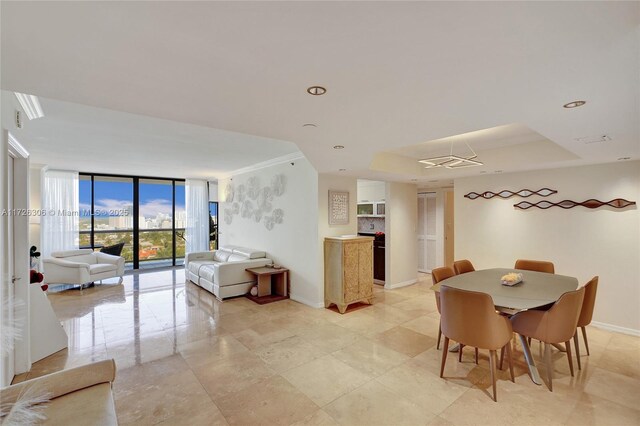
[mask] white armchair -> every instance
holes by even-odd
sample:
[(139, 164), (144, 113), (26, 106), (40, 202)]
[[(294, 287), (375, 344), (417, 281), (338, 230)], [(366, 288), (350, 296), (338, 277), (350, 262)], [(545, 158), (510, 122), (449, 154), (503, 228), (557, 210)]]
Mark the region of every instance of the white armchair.
[(115, 256), (98, 252), (94, 252), (90, 249), (79, 249), (75, 250), (61, 251), (51, 253), (51, 257), (43, 259), (43, 265), (44, 281), (49, 284), (74, 284), (82, 286), (85, 284), (109, 278), (120, 277), (119, 283), (121, 283), (124, 272), (125, 259), (120, 256)]

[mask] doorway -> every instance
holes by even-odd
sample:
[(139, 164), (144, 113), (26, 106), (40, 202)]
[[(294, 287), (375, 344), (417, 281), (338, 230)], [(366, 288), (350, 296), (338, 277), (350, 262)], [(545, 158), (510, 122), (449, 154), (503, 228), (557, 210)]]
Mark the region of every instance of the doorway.
[(437, 267), (437, 221), (436, 203), (437, 205), (436, 193), (432, 192), (418, 193), (418, 214), (417, 233), (418, 255), (418, 272), (430, 273), (432, 269)]
[(28, 195), (29, 175), (29, 154), (24, 148), (8, 131), (4, 130), (0, 157), (2, 164), (2, 175), (0, 179), (0, 204), (4, 214), (0, 231), (0, 251), (4, 254), (0, 259), (2, 286), (0, 293), (0, 313), (2, 322), (13, 326), (17, 329), (17, 333), (10, 333), (8, 337), (13, 345), (12, 349), (1, 351), (0, 374), (0, 386), (7, 386), (15, 375), (30, 370), (29, 297), (29, 257), (28, 216), (21, 212), (27, 212), (29, 207)]
[(418, 272), (429, 273), (435, 268), (443, 266), (452, 266), (454, 259), (454, 192), (450, 189), (438, 189), (418, 193), (417, 243), (418, 247)]
[[(1, 295), (2, 317), (2, 323), (11, 325), (15, 324), (15, 314), (14, 309), (15, 293), (14, 289), (15, 283), (14, 278), (14, 262), (13, 255), (14, 245), (13, 216), (11, 213), (14, 208), (13, 196), (14, 176), (14, 158), (9, 154), (7, 164), (7, 179), (6, 186), (8, 190), (7, 197), (7, 210), (6, 221), (7, 219), (6, 234), (7, 249), (6, 251), (5, 276), (9, 278), (7, 285), (2, 285)], [(1, 380), (1, 385), (6, 386), (11, 383), (15, 372), (15, 350), (2, 349)]]

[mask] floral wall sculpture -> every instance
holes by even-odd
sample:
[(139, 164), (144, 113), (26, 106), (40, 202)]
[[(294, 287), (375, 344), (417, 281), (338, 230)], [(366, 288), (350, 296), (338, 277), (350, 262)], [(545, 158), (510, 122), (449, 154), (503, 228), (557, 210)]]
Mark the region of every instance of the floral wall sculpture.
[(258, 223), (262, 223), (267, 230), (272, 230), (276, 225), (284, 223), (284, 211), (277, 207), (279, 198), (286, 192), (286, 176), (283, 174), (276, 174), (263, 186), (259, 177), (253, 176), (241, 182), (229, 182), (225, 188), (225, 197), (226, 205), (223, 211), (223, 219), (226, 224), (230, 224), (235, 220), (241, 219), (252, 220)]

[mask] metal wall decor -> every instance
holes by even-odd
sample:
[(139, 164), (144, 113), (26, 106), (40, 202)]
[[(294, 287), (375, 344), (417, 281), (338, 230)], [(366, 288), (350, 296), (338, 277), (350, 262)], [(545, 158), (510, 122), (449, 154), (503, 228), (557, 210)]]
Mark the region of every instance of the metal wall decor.
[(277, 199), (285, 194), (287, 180), (285, 174), (278, 174), (271, 177), (270, 183), (262, 185), (259, 176), (252, 176), (247, 179), (245, 183), (241, 183), (236, 187), (233, 183), (229, 182), (225, 188), (226, 206), (223, 211), (223, 217), (226, 224), (229, 225), (233, 222), (235, 216), (249, 220), (253, 220), (257, 223), (262, 223), (267, 230), (271, 231), (275, 225), (284, 223), (284, 212), (282, 208), (274, 208), (277, 203)]
[(557, 193), (557, 191), (552, 189), (546, 188), (542, 188), (541, 190), (535, 191), (524, 189), (515, 192), (508, 190), (504, 190), (497, 192), (486, 191), (482, 193), (471, 192), (464, 195), (464, 197), (473, 200), (479, 198), (490, 199), (497, 196), (501, 198), (506, 199), (516, 195), (523, 198), (529, 197), (533, 195), (537, 195), (545, 197), (552, 195)]
[(621, 209), (629, 206), (636, 205), (636, 202), (618, 198), (605, 202), (594, 199), (590, 199), (582, 202), (578, 202), (570, 200), (564, 200), (558, 203), (553, 203), (549, 201), (541, 201), (537, 203), (532, 203), (527, 201), (523, 201), (516, 204), (513, 206), (519, 209), (528, 209), (533, 207), (541, 209), (547, 209), (551, 207), (559, 207), (565, 209), (570, 209), (579, 206), (585, 207), (591, 209), (595, 209), (600, 207), (607, 206), (614, 208)]

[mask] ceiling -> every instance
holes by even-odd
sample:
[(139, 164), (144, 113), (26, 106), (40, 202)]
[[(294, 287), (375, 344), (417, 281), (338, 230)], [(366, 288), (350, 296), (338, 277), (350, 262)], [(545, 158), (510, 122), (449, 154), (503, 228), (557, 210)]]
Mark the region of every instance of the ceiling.
[[(375, 170), (376, 157), (382, 153), (402, 154), (404, 148), (470, 132), (517, 124), (542, 137), (550, 154), (530, 167), (543, 168), (617, 161), (620, 157), (640, 158), (640, 2), (115, 2), (2, 2), (2, 88), (67, 102), (295, 143), (320, 172), (338, 172), (369, 179), (429, 181), (433, 177), (408, 170)], [(514, 141), (502, 141), (504, 171), (520, 170), (509, 161), (524, 156)], [(608, 134), (612, 141), (585, 145), (575, 139)], [(311, 96), (304, 90), (315, 83), (328, 88), (324, 96)], [(574, 100), (588, 101), (582, 108), (566, 109), (561, 105)], [(141, 148), (157, 166), (165, 166), (146, 145)], [(191, 158), (213, 155), (197, 144)], [(144, 145), (128, 138), (128, 146)], [(172, 152), (185, 152), (178, 143)], [(134, 154), (121, 161), (138, 160)], [(334, 145), (344, 145), (346, 149), (334, 150)], [(318, 127), (301, 127), (312, 122)], [(212, 168), (202, 173), (219, 173)]]
[[(257, 163), (300, 152), (293, 143), (154, 118), (39, 97), (40, 102), (45, 113), (45, 117), (26, 122), (22, 129), (12, 131), (29, 151), (32, 163), (49, 165), (56, 168), (87, 172), (125, 174), (143, 176), (216, 179), (234, 171)], [(17, 102), (12, 92), (2, 91), (3, 106)]]

